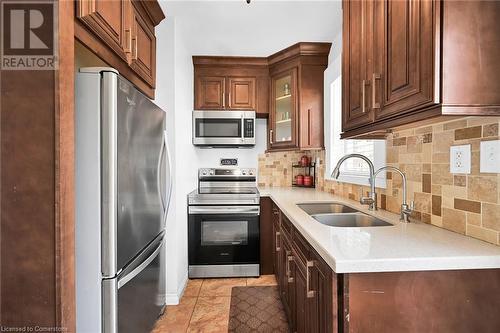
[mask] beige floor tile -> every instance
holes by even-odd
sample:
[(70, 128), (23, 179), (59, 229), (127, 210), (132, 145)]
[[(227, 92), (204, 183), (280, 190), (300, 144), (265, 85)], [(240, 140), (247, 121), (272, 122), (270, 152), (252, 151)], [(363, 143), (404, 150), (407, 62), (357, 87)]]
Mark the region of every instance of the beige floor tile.
[(277, 282), (274, 275), (263, 275), (258, 278), (247, 278), (247, 286), (272, 286), (277, 285)]
[(183, 295), (186, 296), (193, 297), (197, 297), (199, 294), (200, 289), (203, 281), (203, 279), (189, 279)]
[(191, 318), (194, 309), (197, 302), (197, 297), (188, 297), (184, 296), (181, 300), (179, 305), (172, 306), (168, 306), (165, 313), (157, 322), (152, 332), (153, 333), (177, 333), (186, 332), (188, 328)]
[(228, 332), (228, 327), (230, 304), (231, 297), (202, 297), (200, 296), (196, 304), (187, 332)]
[(231, 291), (232, 287), (237, 286), (246, 286), (246, 278), (229, 278), (225, 279), (204, 279), (198, 296), (231, 296)]

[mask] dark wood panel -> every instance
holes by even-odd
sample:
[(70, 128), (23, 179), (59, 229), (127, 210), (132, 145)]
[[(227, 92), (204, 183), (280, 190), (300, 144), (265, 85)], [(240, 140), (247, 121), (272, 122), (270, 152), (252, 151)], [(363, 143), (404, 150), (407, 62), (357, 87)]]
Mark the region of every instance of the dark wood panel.
[(500, 317), (498, 311), (500, 304), (500, 270), (491, 270), (434, 271), (424, 272), (364, 273), (349, 275), (344, 284), (348, 290), (348, 299), (344, 300), (349, 313), (348, 332), (437, 332), (441, 333), (446, 332), (454, 333), (467, 332), (500, 332)]
[(56, 73), (55, 80), (55, 188), (55, 237), (56, 321), (56, 326), (65, 327), (68, 332), (76, 331), (76, 305), (75, 296), (76, 292), (75, 279), (75, 234), (74, 215), (75, 211), (74, 178), (74, 89), (67, 89), (74, 86), (74, 61), (75, 44), (73, 20), (74, 2), (70, 1), (59, 2), (59, 69)]
[[(238, 110), (245, 109), (255, 109), (258, 118), (267, 118), (269, 113), (269, 70), (267, 64), (267, 58), (251, 57), (202, 56), (193, 56), (195, 81), (199, 78), (207, 76), (210, 77), (226, 77), (226, 83), (225, 109), (234, 109)], [(202, 97), (198, 91), (198, 87), (195, 83), (195, 106), (203, 104), (203, 101), (198, 100)], [(218, 104), (213, 107), (207, 107), (207, 109), (222, 109)]]
[(73, 89), (67, 89), (73, 86), (74, 57), (73, 40), (74, 2), (60, 3), (56, 12), (60, 32), (57, 36), (59, 71), (1, 71), (1, 141), (1, 233), (0, 237), (1, 255), (1, 301), (0, 314), (2, 327), (59, 327), (68, 332), (75, 332), (74, 274), (73, 183)]
[(260, 200), (260, 206), (261, 210), (260, 217), (260, 274), (263, 275), (274, 274), (274, 266), (273, 262), (274, 254), (274, 250), (273, 245), (275, 241), (274, 239), (275, 235), (273, 232), (273, 222), (274, 216), (272, 206), (272, 200), (267, 197), (262, 197)]
[(295, 300), (293, 315), (294, 328), (294, 332), (301, 333), (305, 333), (314, 332), (311, 328), (311, 324), (309, 321), (307, 316), (309, 307), (308, 308), (307, 286), (306, 268), (304, 264), (299, 260), (298, 261), (294, 254), (293, 268), (292, 266), (293, 284)]
[(126, 1), (87, 0), (78, 0), (76, 8), (76, 17), (89, 29), (101, 38), (118, 56), (124, 60), (126, 60), (126, 54), (124, 50), (125, 45), (125, 41), (124, 37), (125, 33), (124, 18), (126, 14)]
[[(54, 146), (55, 138), (54, 115), (55, 76), (53, 71), (2, 71), (1, 128), (1, 184), (2, 199), (1, 230), (1, 317), (3, 326), (55, 326), (56, 310), (55, 287), (56, 283), (55, 268), (55, 163)], [(25, 133), (29, 127), (29, 136)]]
[[(382, 58), (376, 57), (383, 64), (376, 64), (376, 68), (373, 72), (372, 80), (380, 84), (375, 89), (381, 89), (382, 99), (380, 103), (380, 96), (372, 96), (378, 105), (375, 111), (375, 119), (390, 117), (396, 114), (404, 113), (416, 107), (421, 108), (435, 103), (434, 88), (435, 79), (434, 62), (435, 27), (434, 25), (435, 9), (432, 1), (422, 1), (383, 1), (375, 2), (375, 23), (383, 25), (376, 30), (382, 32), (375, 36), (377, 43), (375, 48)], [(372, 89), (371, 93), (374, 95), (377, 91)]]
[(326, 67), (322, 65), (302, 65), (300, 68), (300, 89), (299, 87), (300, 101), (299, 144), (301, 149), (324, 148), (324, 112), (323, 108), (324, 102), (324, 72)]
[(217, 76), (196, 76), (195, 79), (195, 109), (204, 110), (221, 110), (225, 109), (226, 104), (225, 87), (225, 77)]
[(256, 103), (256, 93), (255, 89), (256, 83), (256, 77), (228, 77), (228, 108), (236, 110), (251, 110), (255, 109)]
[(442, 73), (443, 77), (442, 94), (444, 105), (470, 106), (473, 114), (476, 107), (483, 107), (486, 114), (500, 115), (500, 81), (497, 76), (500, 71), (500, 15), (500, 1), (443, 1), (443, 44), (442, 48), (443, 66)]
[(154, 88), (156, 79), (155, 77), (156, 71), (156, 38), (154, 34), (154, 27), (151, 22), (146, 19), (147, 14), (141, 9), (143, 7), (134, 5), (131, 13), (132, 17), (131, 46), (131, 55), (130, 66), (150, 87)]
[(127, 62), (117, 57), (116, 56), (113, 50), (99, 40), (96, 35), (89, 31), (76, 19), (74, 24), (75, 38), (89, 49), (93, 53), (110, 66), (118, 70), (120, 74), (126, 78), (132, 83), (148, 97), (154, 99), (154, 89), (131, 69)]
[(342, 95), (342, 108), (343, 116), (342, 125), (343, 131), (354, 128), (359, 127), (372, 122), (372, 116), (368, 102), (368, 95), (371, 84), (370, 82), (372, 57), (371, 50), (372, 36), (372, 32), (370, 23), (373, 15), (373, 2), (367, 1), (351, 1), (343, 0), (343, 32), (342, 75), (343, 84)]

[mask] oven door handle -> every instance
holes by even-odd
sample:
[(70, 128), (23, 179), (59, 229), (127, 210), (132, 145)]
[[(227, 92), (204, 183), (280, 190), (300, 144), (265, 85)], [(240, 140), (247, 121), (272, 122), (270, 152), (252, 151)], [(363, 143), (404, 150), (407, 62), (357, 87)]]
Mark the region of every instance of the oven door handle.
[(260, 215), (260, 206), (189, 206), (189, 211), (188, 209), (189, 214), (237, 214), (256, 215)]

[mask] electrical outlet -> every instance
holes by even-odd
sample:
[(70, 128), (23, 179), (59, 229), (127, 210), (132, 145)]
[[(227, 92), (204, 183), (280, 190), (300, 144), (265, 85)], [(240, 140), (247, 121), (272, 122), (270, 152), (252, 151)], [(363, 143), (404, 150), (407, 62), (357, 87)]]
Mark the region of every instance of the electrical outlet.
[(492, 141), (480, 141), (480, 173), (500, 173), (500, 140), (496, 140)]
[(470, 174), (471, 166), (471, 145), (450, 146), (450, 173)]

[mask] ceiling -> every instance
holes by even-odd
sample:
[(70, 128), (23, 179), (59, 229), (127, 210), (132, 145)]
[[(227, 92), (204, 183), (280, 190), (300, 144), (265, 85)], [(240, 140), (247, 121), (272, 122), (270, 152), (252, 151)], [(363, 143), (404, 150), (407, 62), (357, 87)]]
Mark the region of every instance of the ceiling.
[(175, 22), (176, 36), (189, 53), (196, 55), (214, 55), (267, 56), (300, 41), (333, 41), (341, 30), (341, 1), (294, 1), (276, 0), (272, 1), (254, 0), (248, 5), (245, 0), (208, 1), (186, 1), (162, 1), (161, 5), (167, 16), (167, 20), (173, 18)]

